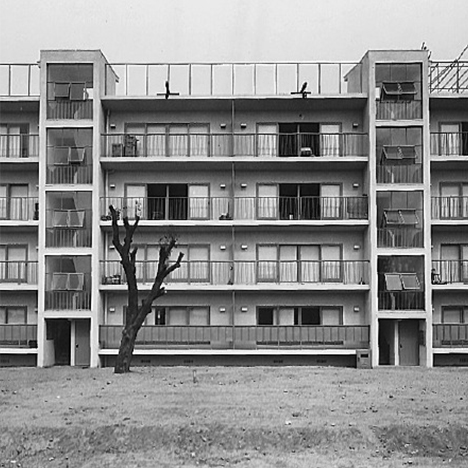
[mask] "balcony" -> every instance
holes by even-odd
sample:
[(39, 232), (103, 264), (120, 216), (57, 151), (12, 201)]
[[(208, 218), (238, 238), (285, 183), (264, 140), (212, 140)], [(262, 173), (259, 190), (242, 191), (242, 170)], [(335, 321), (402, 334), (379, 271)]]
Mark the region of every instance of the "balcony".
[[(361, 285), (368, 284), (368, 274), (369, 262), (365, 260), (359, 261), (351, 261), (338, 260), (334, 261), (198, 261), (182, 262), (181, 267), (172, 273), (165, 281), (169, 284), (198, 285), (206, 284), (211, 285), (257, 285), (261, 284), (292, 285), (332, 284), (351, 285)], [(120, 260), (101, 261), (101, 269), (102, 283), (114, 285), (126, 284), (126, 279)], [(157, 273), (158, 261), (136, 261), (136, 268), (137, 282), (141, 284), (147, 283), (152, 284)]]
[(431, 156), (452, 157), (457, 157), (468, 156), (468, 132), (456, 132), (450, 133), (434, 132), (430, 134)]
[(386, 228), (377, 230), (377, 239), (379, 248), (423, 248), (423, 230), (415, 228), (402, 227), (400, 228)]
[(38, 158), (39, 152), (39, 135), (27, 134), (10, 134), (8, 135), (0, 135), (0, 161), (5, 159), (10, 161), (10, 160), (30, 158)]
[(0, 348), (14, 347), (15, 348), (37, 348), (37, 325), (27, 324), (0, 324)]
[(402, 311), (413, 310), (424, 311), (425, 308), (424, 291), (378, 291), (378, 306), (379, 310)]
[(392, 184), (396, 183), (401, 184), (413, 184), (422, 182), (422, 164), (418, 163), (406, 165), (393, 164), (377, 164), (377, 182), (383, 184)]
[(312, 157), (316, 158), (333, 157), (367, 157), (368, 135), (356, 133), (322, 134), (246, 134), (210, 134), (206, 133), (194, 134), (168, 134), (162, 133), (158, 134), (135, 135), (123, 134), (102, 134), (103, 158), (121, 158), (125, 157), (140, 158), (174, 158), (181, 157), (204, 158), (243, 157), (247, 158), (293, 157)]
[(432, 269), (435, 270), (435, 274), (432, 279), (432, 284), (442, 284), (440, 285), (454, 284), (458, 283), (468, 285), (468, 260), (432, 260)]
[(37, 221), (39, 218), (39, 212), (38, 197), (0, 197), (0, 220), (21, 221)]
[(446, 197), (431, 197), (431, 215), (433, 220), (468, 220), (468, 197), (458, 196), (452, 196)]
[(55, 272), (46, 274), (45, 309), (48, 310), (90, 310), (91, 306), (91, 293), (90, 289), (91, 281), (91, 274), (71, 272)]
[(468, 61), (455, 60), (455, 61), (430, 61), (429, 78), (429, 89), (431, 93), (463, 94), (468, 92)]
[(367, 197), (307, 197), (242, 197), (232, 199), (228, 197), (165, 197), (130, 198), (120, 197), (106, 197), (101, 199), (101, 220), (111, 220), (108, 208), (111, 204), (119, 212), (121, 217), (127, 216), (132, 219), (138, 216), (143, 220), (223, 220), (300, 220), (304, 221), (323, 220), (367, 220)]
[(46, 247), (91, 247), (92, 236), (91, 229), (91, 222), (92, 210), (47, 210), (48, 225), (46, 229)]
[[(106, 96), (158, 97), (162, 99), (166, 96), (165, 82), (170, 80), (170, 97), (211, 97), (216, 96), (237, 97), (260, 96), (290, 96), (293, 91), (302, 99), (302, 94), (298, 92), (304, 82), (308, 82), (307, 95), (343, 95), (349, 93), (362, 93), (361, 65), (355, 62), (328, 63), (322, 62), (306, 62), (300, 63), (284, 62), (282, 63), (190, 63), (164, 64), (160, 63), (136, 64), (115, 63), (106, 65)], [(348, 79), (350, 70), (353, 70), (352, 84)]]
[(452, 347), (468, 348), (468, 324), (433, 324), (433, 345), (435, 348)]
[(20, 284), (37, 285), (37, 273), (38, 261), (0, 261), (0, 284)]
[(0, 64), (0, 96), (19, 97), (26, 97), (39, 96), (39, 83), (40, 81), (39, 66), (37, 62), (32, 64)]
[[(197, 349), (201, 348), (216, 349), (298, 349), (325, 348), (348, 349), (367, 348), (369, 344), (369, 326), (290, 326), (144, 326), (140, 329), (136, 341), (136, 348), (148, 348), (161, 349), (168, 348)], [(122, 326), (101, 325), (98, 330), (101, 349), (119, 349), (122, 331)]]

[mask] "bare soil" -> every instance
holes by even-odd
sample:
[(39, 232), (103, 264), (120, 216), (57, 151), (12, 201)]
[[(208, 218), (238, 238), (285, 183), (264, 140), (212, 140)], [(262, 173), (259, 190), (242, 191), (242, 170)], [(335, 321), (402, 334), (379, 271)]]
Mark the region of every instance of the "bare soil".
[(374, 370), (304, 367), (171, 367), (136, 368), (130, 374), (116, 375), (109, 369), (56, 368), (47, 369), (26, 368), (0, 370), (0, 467), (196, 467), (277, 468), (328, 467), (352, 468), (365, 467), (468, 467), (468, 369), (383, 368)]

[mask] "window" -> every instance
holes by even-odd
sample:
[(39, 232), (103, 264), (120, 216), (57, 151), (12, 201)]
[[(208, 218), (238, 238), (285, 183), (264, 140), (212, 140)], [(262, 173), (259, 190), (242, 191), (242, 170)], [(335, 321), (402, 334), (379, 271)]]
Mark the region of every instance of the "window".
[(383, 82), (381, 90), (380, 99), (385, 101), (406, 100), (414, 100), (417, 93), (416, 88), (414, 82)]
[(84, 228), (85, 210), (57, 210), (53, 212), (53, 227), (58, 228)]
[(420, 291), (421, 287), (418, 277), (416, 273), (384, 273), (386, 291), (392, 292), (396, 291), (400, 291), (415, 290)]
[(27, 324), (27, 306), (0, 306), (0, 324)]
[(192, 244), (190, 245), (178, 245), (176, 250), (178, 251), (173, 253), (177, 255), (181, 252), (184, 253), (184, 257), (180, 267), (172, 272), (170, 277), (171, 281), (188, 282), (210, 282), (210, 246), (201, 244)]
[(259, 307), (257, 310), (257, 324), (260, 326), (274, 325), (275, 321), (275, 308), (271, 307)]
[(19, 282), (27, 280), (27, 246), (21, 245), (0, 245), (0, 281), (17, 281)]
[(0, 158), (10, 158), (29, 157), (29, 124), (12, 124), (4, 123), (0, 125)]
[(343, 312), (341, 306), (281, 306), (277, 307), (265, 306), (261, 306), (257, 308), (257, 326), (264, 326), (330, 326), (343, 324)]
[(92, 97), (93, 79), (93, 64), (54, 64), (48, 66), (48, 101), (55, 101), (66, 100), (71, 101), (83, 101)]
[(410, 145), (392, 146), (384, 145), (382, 149), (382, 158), (384, 163), (388, 161), (392, 164), (399, 163), (406, 163), (413, 164), (416, 158), (416, 154), (415, 147)]
[(82, 291), (84, 287), (84, 273), (53, 273), (52, 280), (52, 290), (57, 291)]
[(442, 323), (447, 324), (461, 324), (468, 323), (468, 307), (464, 306), (446, 306), (442, 308)]
[(419, 219), (416, 213), (416, 210), (409, 209), (399, 210), (395, 210), (384, 210), (384, 217), (386, 226), (395, 225), (409, 225), (414, 226), (419, 223)]

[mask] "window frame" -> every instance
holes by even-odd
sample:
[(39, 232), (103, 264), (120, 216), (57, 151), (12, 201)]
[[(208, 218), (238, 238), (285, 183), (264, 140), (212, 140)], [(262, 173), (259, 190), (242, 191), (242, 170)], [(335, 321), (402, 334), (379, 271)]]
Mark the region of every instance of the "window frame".
[[(0, 323), (0, 325), (21, 325), (26, 324), (29, 322), (27, 320), (28, 316), (27, 312), (28, 310), (28, 306), (26, 305), (2, 305), (1, 304), (0, 309), (4, 309), (4, 315), (5, 319), (4, 323)], [(18, 309), (23, 310), (24, 314), (24, 322), (22, 323), (12, 323), (14, 324), (9, 323), (8, 318), (8, 313), (10, 309)]]

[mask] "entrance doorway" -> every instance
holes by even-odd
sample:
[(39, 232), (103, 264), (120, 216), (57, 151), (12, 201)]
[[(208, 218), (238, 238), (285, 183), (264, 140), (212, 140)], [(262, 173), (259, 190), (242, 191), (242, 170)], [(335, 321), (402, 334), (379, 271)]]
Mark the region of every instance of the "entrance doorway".
[(55, 365), (70, 365), (71, 361), (71, 321), (64, 319), (49, 319), (47, 322), (47, 339), (53, 341), (54, 347), (54, 359)]
[(83, 319), (81, 320), (74, 320), (75, 338), (75, 359), (74, 365), (79, 366), (88, 367), (90, 364), (90, 319)]
[(419, 342), (418, 338), (419, 332), (419, 320), (401, 320), (399, 323), (399, 362), (400, 366), (415, 366), (419, 365)]

